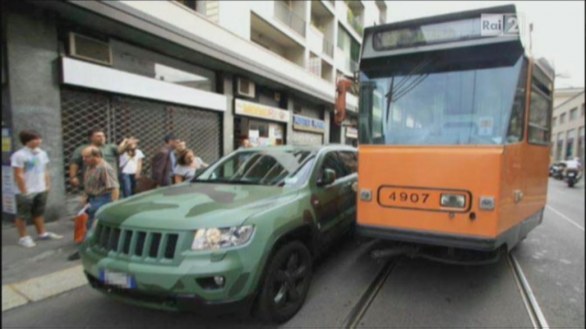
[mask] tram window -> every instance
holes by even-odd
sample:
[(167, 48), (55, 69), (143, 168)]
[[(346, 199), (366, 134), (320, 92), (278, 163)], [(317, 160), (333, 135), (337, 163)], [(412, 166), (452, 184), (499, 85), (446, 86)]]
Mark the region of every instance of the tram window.
[(524, 59), (522, 70), (520, 72), (514, 100), (505, 142), (508, 144), (517, 143), (523, 140), (525, 117), (524, 113), (525, 107), (525, 102), (527, 74), (527, 63)]
[(551, 112), (551, 99), (547, 97), (539, 90), (534, 85), (531, 91), (529, 118), (528, 141), (532, 143), (548, 145), (550, 140), (550, 132), (551, 128), (550, 124)]

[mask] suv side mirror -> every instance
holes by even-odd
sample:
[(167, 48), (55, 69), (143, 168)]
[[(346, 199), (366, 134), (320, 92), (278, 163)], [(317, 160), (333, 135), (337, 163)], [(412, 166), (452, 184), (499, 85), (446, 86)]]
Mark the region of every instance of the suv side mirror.
[(333, 183), (336, 179), (336, 175), (335, 171), (329, 168), (325, 168), (323, 172), (322, 177), (317, 181), (318, 186), (325, 186)]

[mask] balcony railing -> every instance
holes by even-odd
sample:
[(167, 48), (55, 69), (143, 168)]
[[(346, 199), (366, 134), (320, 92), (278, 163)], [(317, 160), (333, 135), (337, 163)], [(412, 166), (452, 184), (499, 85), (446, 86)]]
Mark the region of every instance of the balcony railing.
[(353, 73), (359, 70), (359, 66), (358, 62), (355, 61), (350, 59), (351, 58), (346, 57), (344, 60), (344, 69), (352, 73)]
[(295, 31), (304, 37), (306, 36), (306, 24), (305, 20), (295, 13), (284, 3), (280, 1), (275, 1), (275, 7), (274, 5), (275, 10), (274, 14), (276, 18), (287, 25)]
[(333, 44), (324, 38), (323, 41), (323, 47), (322, 49), (323, 53), (331, 58), (333, 58), (334, 46)]

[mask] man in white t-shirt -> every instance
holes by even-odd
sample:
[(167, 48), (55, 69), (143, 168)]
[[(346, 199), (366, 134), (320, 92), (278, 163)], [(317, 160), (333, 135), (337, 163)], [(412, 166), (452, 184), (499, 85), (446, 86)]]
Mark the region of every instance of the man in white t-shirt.
[(19, 136), (20, 140), (24, 147), (11, 155), (11, 163), (14, 173), (14, 192), (16, 196), (17, 208), (17, 214), (15, 222), (20, 238), (17, 244), (28, 248), (36, 246), (32, 238), (27, 234), (26, 227), (26, 220), (32, 219), (34, 223), (38, 236), (39, 240), (61, 239), (62, 236), (45, 230), (43, 215), (47, 199), (48, 192), (50, 188), (50, 178), (46, 169), (47, 164), (49, 160), (46, 152), (40, 149), (42, 141), (41, 137), (37, 132), (25, 130), (20, 132)]

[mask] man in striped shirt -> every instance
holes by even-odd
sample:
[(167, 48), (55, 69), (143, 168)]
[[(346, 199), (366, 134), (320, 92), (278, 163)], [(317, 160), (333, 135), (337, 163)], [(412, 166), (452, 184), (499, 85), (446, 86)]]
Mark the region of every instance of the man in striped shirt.
[[(90, 204), (88, 211), (88, 219), (87, 230), (89, 231), (93, 226), (95, 215), (99, 208), (108, 203), (118, 200), (119, 196), (119, 184), (116, 172), (109, 163), (104, 160), (100, 148), (93, 146), (88, 146), (82, 150), (82, 156), (86, 169), (84, 173), (84, 188), (86, 203)], [(68, 257), (69, 261), (79, 259), (79, 253), (77, 252)]]

